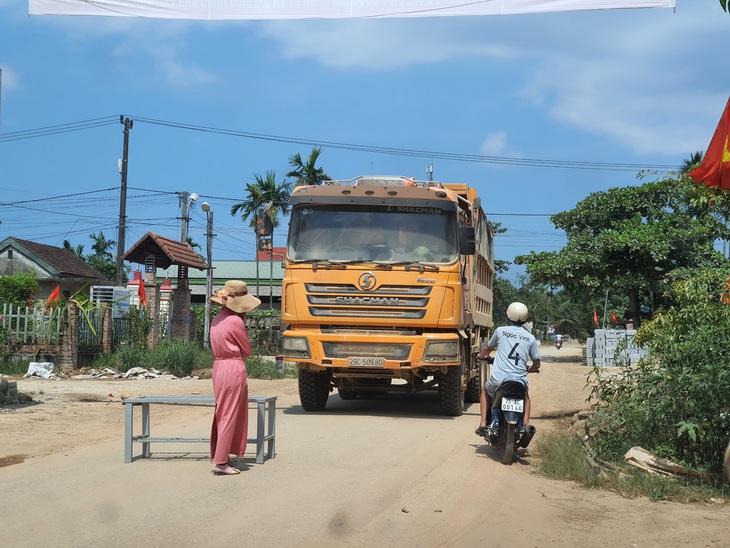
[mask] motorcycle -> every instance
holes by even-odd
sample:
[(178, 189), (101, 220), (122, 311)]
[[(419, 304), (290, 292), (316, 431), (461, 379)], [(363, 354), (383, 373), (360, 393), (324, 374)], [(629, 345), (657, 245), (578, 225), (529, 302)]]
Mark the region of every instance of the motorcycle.
[[(513, 464), (517, 448), (527, 448), (537, 430), (531, 424), (527, 427), (523, 426), (525, 400), (526, 400), (526, 386), (519, 380), (505, 380), (497, 389), (491, 403), (491, 407), (488, 411), (488, 426), (484, 435), (485, 440), (498, 449), (503, 464)], [(489, 358), (487, 362), (492, 363), (494, 358)]]
[(556, 339), (555, 345), (556, 349), (558, 349), (559, 350), (562, 346), (562, 340), (558, 339), (557, 341)]

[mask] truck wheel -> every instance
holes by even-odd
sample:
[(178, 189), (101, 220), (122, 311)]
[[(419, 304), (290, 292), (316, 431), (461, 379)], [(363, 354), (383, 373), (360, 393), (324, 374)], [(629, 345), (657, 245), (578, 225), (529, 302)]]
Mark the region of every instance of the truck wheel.
[(329, 394), (329, 380), (326, 372), (311, 372), (304, 370), (299, 370), (298, 383), (300, 400), (302, 407), (305, 411), (320, 411), (325, 408)]
[(463, 365), (462, 365), (447, 368), (447, 372), (441, 376), (439, 383), (439, 392), (441, 408), (444, 415), (451, 416), (461, 416), (463, 412), (464, 402), (464, 391), (462, 388), (462, 377)]
[(504, 450), (501, 463), (511, 465), (514, 459), (515, 453), (515, 430), (516, 426), (505, 421), (503, 429), (504, 443)]
[[(465, 396), (465, 401), (469, 403), (478, 403), (480, 399), (482, 387), (480, 369), (477, 365), (476, 371), (476, 375), (468, 380), (466, 387)], [(476, 362), (476, 357), (474, 357), (474, 362)]]

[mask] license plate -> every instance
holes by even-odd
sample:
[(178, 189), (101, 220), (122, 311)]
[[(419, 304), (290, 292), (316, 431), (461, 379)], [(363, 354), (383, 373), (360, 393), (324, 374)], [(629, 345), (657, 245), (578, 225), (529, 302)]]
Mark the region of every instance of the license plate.
[(348, 365), (351, 367), (384, 367), (384, 358), (380, 357), (348, 357)]
[(524, 401), (520, 399), (515, 399), (503, 398), (502, 400), (501, 409), (505, 411), (523, 412)]

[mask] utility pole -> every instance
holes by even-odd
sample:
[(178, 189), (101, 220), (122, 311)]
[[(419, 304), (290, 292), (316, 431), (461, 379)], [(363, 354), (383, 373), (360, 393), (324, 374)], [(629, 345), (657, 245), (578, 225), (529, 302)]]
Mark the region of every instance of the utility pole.
[(186, 244), (188, 236), (188, 225), (190, 220), (189, 213), (189, 208), (199, 197), (197, 193), (188, 194), (188, 191), (182, 191), (181, 196), (181, 206), (182, 210), (181, 225), (181, 242)]
[(123, 286), (123, 258), (125, 250), (126, 214), (126, 203), (128, 164), (129, 133), (133, 126), (133, 120), (126, 118), (122, 115), (119, 122), (124, 126), (123, 156), (119, 164), (119, 169), (121, 176), (120, 209), (119, 218), (118, 241), (118, 245), (116, 261), (116, 271), (115, 286)]
[(209, 349), (210, 343), (210, 325), (211, 305), (209, 300), (212, 295), (213, 269), (212, 262), (213, 223), (213, 212), (207, 202), (201, 203), (201, 209), (206, 213), (207, 221), (206, 241), (207, 257), (206, 295), (205, 304), (204, 339), (204, 347)]

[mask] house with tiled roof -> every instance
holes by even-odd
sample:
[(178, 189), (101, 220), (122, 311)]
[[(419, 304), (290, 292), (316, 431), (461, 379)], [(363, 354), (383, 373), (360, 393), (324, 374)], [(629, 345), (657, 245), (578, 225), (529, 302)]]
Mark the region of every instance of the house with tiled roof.
[(104, 275), (85, 262), (69, 250), (14, 237), (8, 237), (0, 243), (0, 276), (12, 275), (17, 272), (33, 272), (40, 286), (40, 294), (34, 298), (42, 300), (48, 297), (56, 286), (60, 286), (62, 296), (68, 297), (88, 285), (114, 285), (114, 281), (106, 279)]

